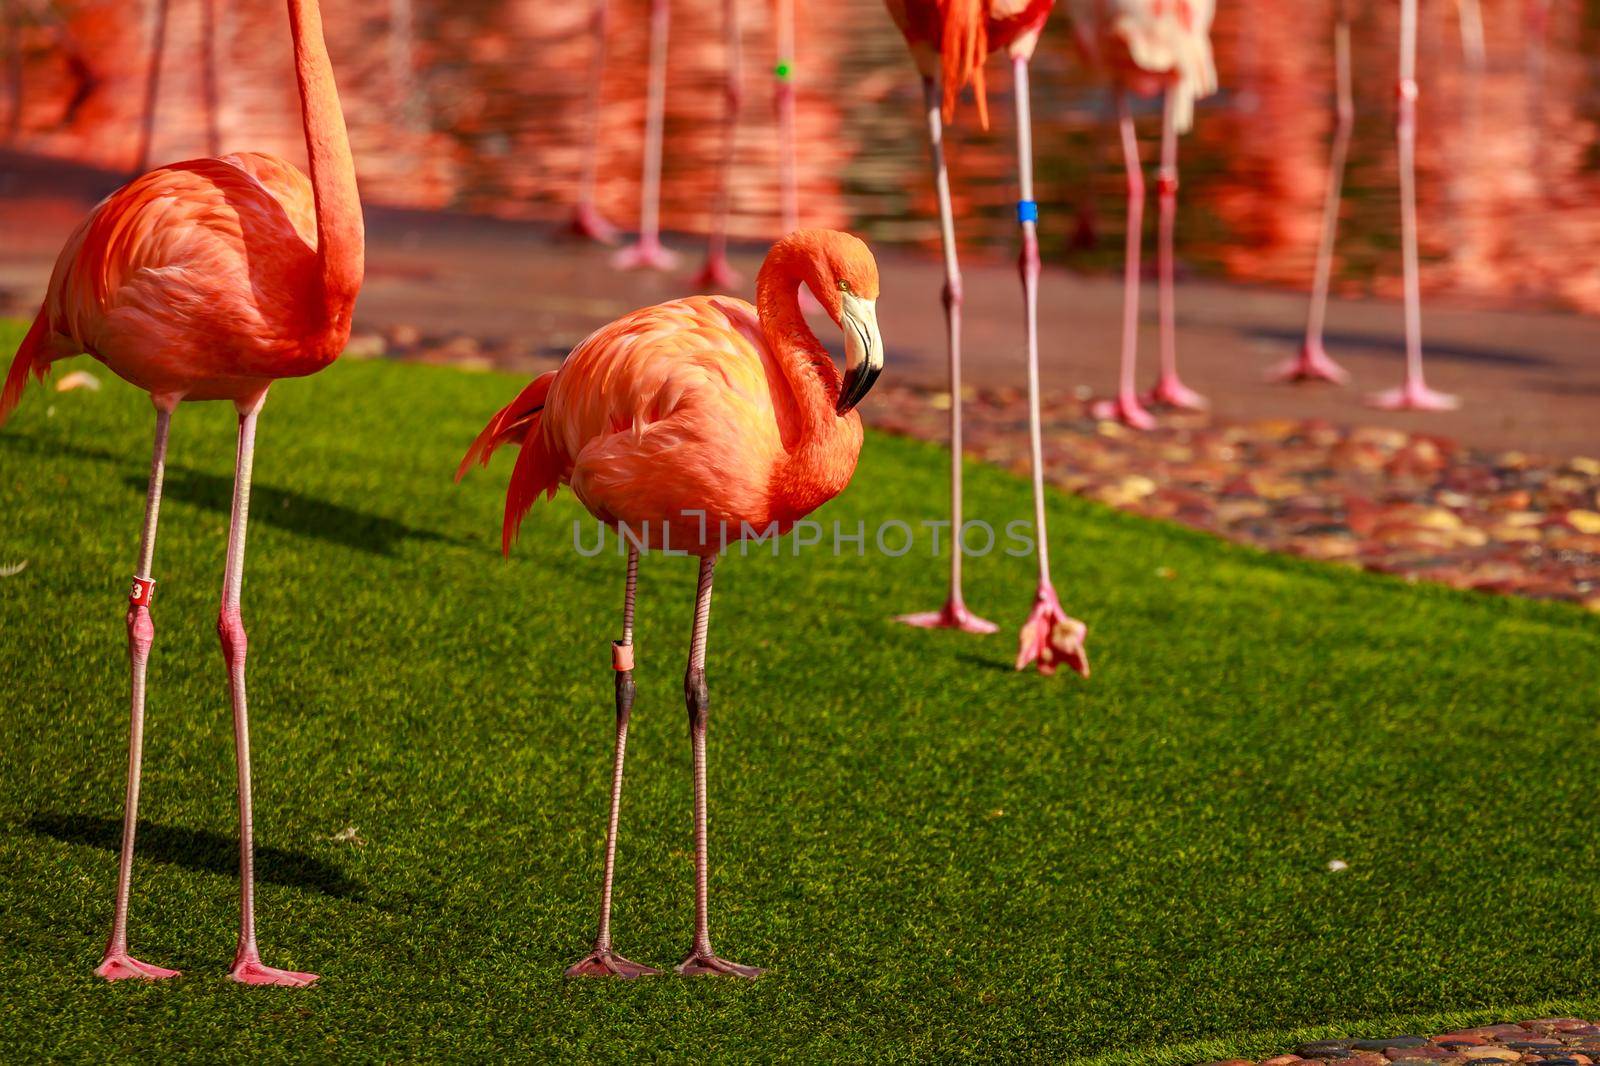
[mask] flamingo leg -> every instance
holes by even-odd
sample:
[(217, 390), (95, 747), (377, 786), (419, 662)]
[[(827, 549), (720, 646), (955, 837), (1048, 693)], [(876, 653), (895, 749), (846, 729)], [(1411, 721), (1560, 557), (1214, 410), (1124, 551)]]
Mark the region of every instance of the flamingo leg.
[(962, 596), (962, 480), (963, 442), (962, 431), (961, 332), (962, 281), (958, 261), (948, 174), (944, 158), (941, 91), (934, 77), (922, 79), (935, 185), (938, 199), (945, 270), (945, 283), (942, 296), (946, 319), (950, 378), (951, 486), (952, 536), (950, 589), (946, 604), (938, 611), (898, 616), (902, 623), (925, 628), (955, 628), (974, 633), (994, 633), (998, 626), (969, 612)]
[(254, 908), (253, 819), (246, 679), (247, 636), (241, 614), (241, 599), (254, 444), (258, 412), (265, 398), (265, 392), (253, 400), (239, 403), (239, 427), (234, 490), (222, 597), (217, 628), (228, 677), (235, 736), (240, 828), (240, 932), (231, 977), (241, 984), (303, 986), (316, 981), (317, 975), (269, 967), (261, 962), (256, 939)]
[(670, 6), (670, 0), (651, 0), (650, 47), (645, 145), (641, 189), (640, 233), (637, 242), (618, 252), (614, 261), (619, 269), (674, 269), (677, 256), (661, 244), (659, 214), (664, 128)]
[(219, 95), (216, 67), (217, 0), (201, 0), (202, 70), (202, 90), (204, 99), (206, 119), (206, 154), (211, 157), (220, 156)]
[(795, 31), (793, 0), (776, 0), (774, 13), (776, 62), (775, 73), (777, 80), (775, 96), (780, 146), (780, 187), (783, 233), (788, 234), (799, 227), (799, 207), (796, 151), (794, 65)]
[(1023, 245), (1019, 261), (1025, 307), (1031, 458), (1036, 533), (1038, 544), (1038, 583), (1034, 605), (1020, 632), (1017, 670), (1036, 662), (1042, 674), (1051, 674), (1058, 662), (1065, 662), (1086, 677), (1089, 670), (1083, 644), (1088, 627), (1064, 613), (1050, 579), (1045, 507), (1038, 355), (1037, 291), (1041, 268), (1037, 237), (1037, 206), (1033, 198), (1031, 127), (1027, 57), (1019, 55), (1013, 58), (1018, 146), (1019, 199), (1018, 213)]
[(635, 692), (632, 674), (634, 602), (637, 582), (638, 549), (630, 544), (625, 589), (623, 636), (613, 644), (613, 663), (616, 676), (616, 730), (608, 825), (604, 858), (601, 909), (598, 928), (591, 953), (565, 971), (567, 977), (592, 976), (611, 976), (630, 978), (660, 974), (658, 969), (630, 961), (613, 950), (610, 926), (614, 871), (628, 728)]
[(731, 289), (741, 280), (729, 263), (726, 254), (728, 221), (731, 211), (731, 179), (736, 150), (737, 133), (741, 100), (741, 51), (737, 7), (738, 0), (724, 0), (725, 57), (726, 61), (724, 96), (722, 153), (719, 163), (718, 188), (705, 263), (694, 279), (694, 285), (704, 289)]
[(1209, 405), (1205, 398), (1186, 386), (1178, 376), (1176, 346), (1174, 237), (1178, 183), (1176, 116), (1176, 95), (1170, 87), (1164, 94), (1161, 161), (1157, 179), (1158, 203), (1158, 242), (1160, 369), (1158, 380), (1147, 398), (1147, 402), (1187, 410), (1203, 410)]
[(597, 181), (602, 93), (606, 51), (607, 0), (594, 0), (591, 16), (591, 30), (593, 45), (587, 114), (587, 128), (578, 200), (569, 226), (574, 234), (604, 244), (612, 244), (617, 240), (616, 227), (601, 214), (594, 202)]
[(705, 675), (705, 650), (716, 556), (707, 554), (701, 560), (689, 664), (685, 677), (685, 691), (693, 756), (695, 876), (695, 930), (692, 950), (676, 968), (677, 973), (687, 976), (713, 975), (755, 978), (764, 972), (761, 968), (737, 964), (717, 956), (713, 950), (709, 929), (709, 866), (707, 832), (707, 774), (706, 743), (709, 709), (709, 698)]
[(179, 976), (179, 971), (151, 965), (132, 958), (128, 952), (126, 931), (141, 775), (147, 665), (155, 631), (148, 611), (154, 582), (150, 579), (164, 473), (164, 465), (172, 407), (158, 403), (156, 426), (143, 531), (141, 537), (138, 563), (126, 618), (131, 672), (131, 701), (128, 764), (122, 841), (112, 930), (102, 959), (94, 973), (109, 981), (131, 978), (158, 979)]
[(1343, 384), (1349, 380), (1349, 373), (1327, 355), (1324, 345), (1324, 329), (1345, 170), (1354, 121), (1349, 12), (1348, 5), (1340, 0), (1335, 28), (1336, 124), (1330, 157), (1321, 228), (1304, 342), (1297, 356), (1280, 364), (1268, 373), (1269, 379), (1286, 382), (1319, 381)]
[(1140, 402), (1135, 387), (1140, 286), (1140, 258), (1145, 190), (1136, 137), (1127, 90), (1118, 90), (1117, 97), (1119, 128), (1128, 184), (1122, 343), (1118, 387), (1115, 400), (1097, 402), (1091, 410), (1095, 418), (1116, 420), (1137, 429), (1153, 429), (1157, 423)]
[(1405, 380), (1400, 387), (1369, 397), (1370, 405), (1389, 410), (1450, 410), (1460, 405), (1457, 397), (1430, 389), (1424, 381), (1421, 341), (1420, 289), (1415, 180), (1415, 103), (1417, 95), (1415, 72), (1417, 25), (1417, 0), (1402, 0), (1399, 91), (1397, 134), (1403, 246), (1406, 350)]
[(149, 55), (143, 112), (138, 152), (134, 169), (135, 175), (142, 174), (149, 169), (153, 142), (160, 74), (164, 51), (167, 15), (167, 0), (153, 0), (150, 18), (150, 34)]

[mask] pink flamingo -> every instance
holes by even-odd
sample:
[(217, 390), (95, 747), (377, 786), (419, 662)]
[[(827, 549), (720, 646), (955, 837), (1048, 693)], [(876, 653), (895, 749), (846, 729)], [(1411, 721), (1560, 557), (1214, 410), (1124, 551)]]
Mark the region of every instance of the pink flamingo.
[[(597, 519), (620, 529), (629, 542), (622, 636), (612, 647), (616, 682), (616, 735), (598, 931), (590, 954), (567, 970), (567, 975), (636, 977), (660, 971), (624, 958), (611, 945), (610, 908), (627, 732), (634, 692), (632, 625), (639, 548), (679, 548), (700, 556), (699, 580), (685, 688), (694, 767), (695, 931), (691, 950), (676, 972), (753, 978), (763, 971), (724, 960), (712, 950), (708, 915), (706, 638), (716, 558), (729, 541), (787, 528), (844, 489), (853, 474), (863, 437), (857, 406), (882, 368), (882, 344), (873, 307), (880, 288), (876, 264), (863, 242), (836, 231), (809, 230), (793, 232), (772, 247), (758, 276), (756, 306), (731, 297), (695, 296), (635, 311), (598, 330), (573, 350), (558, 370), (541, 375), (490, 421), (464, 457), (458, 477), (508, 441), (522, 446), (507, 491), (503, 539), (507, 553), (531, 504), (565, 483)], [(845, 334), (847, 368), (843, 378), (805, 321), (797, 298), (803, 282)]]
[(604, 244), (613, 244), (617, 238), (616, 227), (599, 210), (594, 201), (597, 180), (602, 92), (605, 68), (607, 17), (608, 0), (594, 0), (590, 18), (590, 30), (593, 40), (587, 112), (587, 127), (578, 199), (569, 226), (574, 234)]
[(677, 254), (663, 246), (660, 240), (659, 208), (664, 130), (668, 43), (670, 24), (669, 0), (651, 0), (649, 37), (650, 45), (645, 141), (641, 187), (640, 232), (636, 242), (619, 251), (613, 259), (619, 269), (675, 269)]
[(1415, 103), (1419, 91), (1415, 77), (1418, 0), (1401, 0), (1397, 128), (1398, 160), (1401, 207), (1406, 353), (1405, 375), (1401, 386), (1368, 397), (1369, 405), (1389, 410), (1450, 410), (1459, 406), (1458, 397), (1430, 389), (1424, 380), (1421, 338), (1420, 287), (1415, 182)]
[(741, 47), (737, 9), (738, 0), (724, 0), (725, 68), (722, 154), (718, 166), (718, 183), (712, 225), (708, 238), (706, 261), (693, 280), (697, 288), (730, 289), (739, 283), (739, 276), (726, 259), (727, 231), (731, 209), (731, 184), (741, 100)]
[[(1173, 248), (1178, 181), (1177, 135), (1192, 127), (1194, 101), (1215, 91), (1217, 83), (1209, 36), (1215, 0), (1072, 0), (1072, 11), (1077, 38), (1084, 53), (1111, 78), (1115, 88), (1120, 132), (1128, 183), (1128, 204), (1123, 331), (1119, 384), (1115, 399), (1094, 404), (1095, 417), (1112, 418), (1139, 429), (1153, 428), (1156, 423), (1143, 404), (1161, 404), (1185, 410), (1205, 409), (1207, 400), (1182, 382), (1177, 372)], [(1159, 214), (1158, 237), (1160, 372), (1155, 385), (1142, 401), (1135, 391), (1144, 183), (1129, 99), (1130, 92), (1145, 96), (1163, 93), (1161, 159), (1157, 182)]]
[(1349, 0), (1337, 0), (1334, 40), (1337, 102), (1335, 131), (1330, 155), (1329, 172), (1304, 343), (1297, 355), (1269, 372), (1269, 377), (1281, 381), (1325, 381), (1341, 385), (1349, 380), (1348, 372), (1327, 355), (1324, 345), (1324, 331), (1343, 181), (1354, 120), (1353, 86), (1351, 70)]
[[(169, 0), (153, 0), (150, 16), (149, 64), (147, 69), (142, 127), (134, 173), (141, 174), (149, 169), (154, 134), (161, 69), (164, 54)], [(220, 155), (220, 130), (218, 118), (218, 94), (215, 55), (217, 0), (198, 0), (201, 19), (201, 71), (202, 93), (206, 117), (206, 153), (213, 157)]]
[(1061, 662), (1087, 677), (1086, 625), (1064, 613), (1050, 578), (1043, 484), (1042, 434), (1038, 371), (1037, 292), (1040, 268), (1037, 240), (1037, 206), (1033, 199), (1028, 64), (1055, 0), (886, 0), (889, 12), (906, 39), (922, 77), (935, 183), (939, 204), (946, 277), (943, 293), (951, 380), (951, 487), (953, 540), (950, 589), (945, 605), (938, 611), (901, 616), (899, 620), (915, 626), (985, 633), (996, 631), (994, 624), (971, 613), (965, 605), (961, 588), (962, 472), (960, 311), (962, 292), (948, 179), (943, 152), (943, 121), (951, 117), (958, 94), (969, 83), (974, 86), (980, 122), (987, 127), (987, 108), (983, 64), (990, 52), (1005, 48), (1012, 62), (1015, 83), (1019, 188), (1018, 216), (1023, 240), (1019, 266), (1022, 283), (1028, 356), (1031, 451), (1036, 532), (1039, 546), (1038, 584), (1034, 606), (1020, 632), (1017, 670), (1036, 662), (1041, 673), (1050, 674)]
[(132, 678), (127, 792), (113, 927), (97, 974), (106, 979), (174, 977), (178, 972), (137, 960), (129, 954), (126, 930), (141, 770), (146, 670), (154, 633), (149, 609), (154, 585), (151, 573), (170, 419), (180, 401), (231, 400), (239, 411), (236, 473), (218, 630), (231, 693), (236, 747), (240, 831), (241, 925), (231, 977), (247, 984), (306, 985), (316, 975), (265, 966), (259, 956), (254, 919), (252, 803), (245, 673), (247, 638), (240, 610), (256, 419), (273, 380), (315, 373), (333, 361), (345, 345), (363, 272), (364, 236), (354, 168), (316, 0), (287, 0), (311, 178), (274, 156), (248, 153), (171, 164), (137, 178), (103, 200), (71, 236), (58, 259), (45, 300), (13, 361), (0, 396), (0, 422), (16, 407), (30, 372), (42, 379), (54, 361), (85, 351), (151, 396), (157, 416), (143, 533), (126, 617)]

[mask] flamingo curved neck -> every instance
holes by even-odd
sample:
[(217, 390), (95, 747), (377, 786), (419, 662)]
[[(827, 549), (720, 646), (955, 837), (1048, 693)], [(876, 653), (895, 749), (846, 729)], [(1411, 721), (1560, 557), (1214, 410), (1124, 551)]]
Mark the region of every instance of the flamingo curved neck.
[(287, 0), (311, 184), (314, 194), (321, 290), (327, 314), (327, 327), (342, 339), (349, 329), (351, 311), (362, 280), (364, 268), (364, 227), (349, 141), (326, 44), (317, 0)]
[(817, 440), (839, 420), (835, 410), (841, 385), (840, 375), (830, 355), (807, 323), (799, 305), (799, 287), (804, 276), (801, 258), (779, 245), (764, 263), (757, 280), (757, 311), (766, 340), (782, 368), (797, 406), (803, 436)]

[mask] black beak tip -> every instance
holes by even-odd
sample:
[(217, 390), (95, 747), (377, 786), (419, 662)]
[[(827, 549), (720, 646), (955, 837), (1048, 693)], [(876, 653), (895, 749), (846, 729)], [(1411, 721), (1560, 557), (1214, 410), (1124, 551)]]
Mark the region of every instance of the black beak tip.
[(855, 408), (865, 397), (872, 387), (883, 367), (864, 364), (847, 371), (841, 388), (836, 410), (837, 414), (841, 417)]

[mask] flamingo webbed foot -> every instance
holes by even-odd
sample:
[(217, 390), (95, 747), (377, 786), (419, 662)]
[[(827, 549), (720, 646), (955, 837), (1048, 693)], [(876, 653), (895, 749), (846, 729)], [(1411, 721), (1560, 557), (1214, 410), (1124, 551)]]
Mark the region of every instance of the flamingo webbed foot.
[(1135, 429), (1148, 430), (1156, 428), (1157, 424), (1156, 420), (1142, 405), (1136, 396), (1119, 394), (1115, 399), (1097, 401), (1091, 405), (1090, 412), (1092, 417), (1101, 421), (1115, 421)]
[(1154, 406), (1163, 406), (1188, 411), (1203, 411), (1209, 408), (1209, 402), (1205, 397), (1187, 386), (1174, 374), (1161, 376), (1150, 391), (1143, 399), (1143, 403)]
[(940, 610), (896, 616), (896, 621), (919, 628), (939, 628), (956, 629), (973, 634), (990, 634), (999, 631), (996, 624), (972, 613), (961, 601), (951, 599)]
[(577, 206), (569, 223), (570, 232), (575, 236), (607, 245), (615, 244), (618, 238), (616, 226), (603, 216), (593, 204), (585, 203)]
[(1034, 663), (1041, 675), (1052, 675), (1060, 664), (1064, 664), (1086, 678), (1090, 673), (1085, 643), (1087, 632), (1086, 624), (1067, 615), (1062, 608), (1055, 592), (1049, 584), (1041, 584), (1033, 608), (1020, 631), (1019, 650), (1015, 666), (1019, 671)]
[(679, 974), (685, 976), (720, 976), (735, 977), (751, 980), (759, 977), (766, 972), (764, 968), (742, 965), (724, 959), (712, 953), (691, 952), (674, 970)]
[(152, 965), (133, 958), (125, 952), (108, 953), (94, 970), (95, 975), (107, 981), (116, 981), (128, 979), (161, 980), (181, 976), (181, 971)]
[(1456, 410), (1460, 405), (1460, 399), (1454, 395), (1435, 391), (1421, 382), (1408, 382), (1400, 387), (1371, 395), (1366, 402), (1371, 406), (1385, 410), (1440, 411)]
[(643, 964), (632, 962), (609, 949), (597, 950), (566, 969), (565, 974), (568, 978), (585, 977), (615, 977), (623, 979), (634, 979), (646, 976), (655, 976), (661, 973), (659, 969)]
[(736, 288), (742, 280), (741, 275), (732, 268), (725, 255), (709, 255), (702, 267), (692, 279), (692, 283), (697, 289), (725, 291)]
[(1268, 379), (1275, 382), (1294, 383), (1319, 381), (1342, 385), (1348, 382), (1350, 376), (1348, 371), (1328, 356), (1321, 342), (1308, 340), (1301, 347), (1296, 357), (1286, 360), (1269, 370), (1267, 374)]
[(306, 987), (319, 979), (317, 974), (287, 970), (265, 965), (254, 952), (241, 954), (236, 960), (230, 974), (231, 979), (240, 984), (263, 986)]
[(675, 270), (678, 260), (677, 254), (660, 244), (658, 240), (642, 238), (635, 243), (623, 248), (613, 256), (613, 264), (617, 269), (624, 270), (646, 269), (664, 271)]

